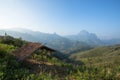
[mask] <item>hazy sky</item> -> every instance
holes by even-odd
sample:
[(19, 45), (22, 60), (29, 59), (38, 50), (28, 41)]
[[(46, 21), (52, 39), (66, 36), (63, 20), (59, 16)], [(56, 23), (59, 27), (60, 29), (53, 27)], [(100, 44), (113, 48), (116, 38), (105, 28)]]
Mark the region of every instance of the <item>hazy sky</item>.
[(55, 32), (62, 35), (73, 34), (75, 34), (79, 32), (84, 29), (90, 32), (96, 33), (99, 37), (103, 37), (107, 38), (114, 37), (119, 37), (120, 33), (120, 0), (0, 0), (0, 29), (7, 28), (25, 28), (33, 30), (37, 30), (42, 32), (53, 33)]

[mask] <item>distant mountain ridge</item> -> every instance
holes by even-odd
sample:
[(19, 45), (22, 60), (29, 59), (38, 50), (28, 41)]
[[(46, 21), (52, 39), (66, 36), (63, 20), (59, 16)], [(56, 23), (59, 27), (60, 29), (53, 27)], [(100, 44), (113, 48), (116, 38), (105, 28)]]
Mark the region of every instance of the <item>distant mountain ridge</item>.
[(120, 39), (111, 39), (107, 40), (102, 40), (103, 42), (109, 45), (120, 44)]
[(36, 31), (32, 31), (28, 30), (27, 32), (27, 30), (23, 32), (20, 32), (20, 29), (19, 31), (9, 30), (0, 30), (0, 35), (5, 35), (6, 32), (7, 34), (12, 36), (15, 37), (19, 38), (20, 37), (25, 40), (35, 42), (39, 42), (45, 44), (49, 47), (53, 48), (57, 50), (65, 50), (66, 53), (78, 51), (76, 50), (84, 50), (89, 49), (92, 47), (84, 42), (80, 41), (73, 41), (64, 37), (60, 36), (59, 35), (55, 33), (51, 34), (47, 33), (43, 33)]
[(101, 40), (96, 36), (97, 35), (93, 33), (89, 33), (89, 32), (84, 30), (80, 31), (81, 32), (75, 35), (64, 36), (64, 37), (59, 35), (55, 33), (51, 34), (47, 33), (43, 33), (38, 31), (33, 31), (25, 29), (13, 29), (9, 30), (0, 30), (0, 35), (5, 35), (6, 32), (7, 34), (17, 38), (21, 37), (22, 39), (33, 42), (39, 42), (45, 44), (49, 47), (53, 48), (57, 50), (61, 50), (66, 52), (67, 53), (74, 53), (78, 51), (82, 51), (90, 49), (97, 46), (111, 45), (115, 44), (119, 44), (120, 42), (119, 40), (115, 40), (111, 41), (112, 40), (106, 41)]
[(102, 45), (103, 44), (101, 40), (95, 35), (97, 34), (91, 33), (87, 32), (89, 31), (83, 30), (78, 33), (79, 34), (73, 35), (69, 35), (65, 37), (72, 40), (82, 41), (87, 43), (91, 45)]

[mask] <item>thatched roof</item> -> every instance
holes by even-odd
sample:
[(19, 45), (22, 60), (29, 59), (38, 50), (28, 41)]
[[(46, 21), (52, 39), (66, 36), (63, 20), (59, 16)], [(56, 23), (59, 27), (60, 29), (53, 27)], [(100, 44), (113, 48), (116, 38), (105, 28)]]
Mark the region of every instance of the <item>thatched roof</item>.
[(23, 60), (30, 56), (33, 52), (39, 49), (43, 49), (42, 50), (44, 49), (47, 50), (51, 52), (52, 52), (56, 51), (46, 46), (39, 43), (34, 43), (30, 42), (24, 46), (20, 48), (14, 52), (13, 53), (19, 60)]

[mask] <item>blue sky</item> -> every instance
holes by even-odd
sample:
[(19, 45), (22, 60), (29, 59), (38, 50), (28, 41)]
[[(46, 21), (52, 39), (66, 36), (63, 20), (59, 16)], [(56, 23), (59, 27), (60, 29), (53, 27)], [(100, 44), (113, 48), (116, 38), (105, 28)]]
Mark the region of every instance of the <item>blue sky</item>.
[(24, 28), (33, 30), (37, 30), (42, 32), (53, 33), (55, 32), (61, 35), (75, 34), (79, 33), (83, 29), (93, 33), (95, 33), (101, 38), (118, 38), (120, 34), (120, 0), (0, 0), (0, 29), (6, 28), (4, 29), (11, 28)]

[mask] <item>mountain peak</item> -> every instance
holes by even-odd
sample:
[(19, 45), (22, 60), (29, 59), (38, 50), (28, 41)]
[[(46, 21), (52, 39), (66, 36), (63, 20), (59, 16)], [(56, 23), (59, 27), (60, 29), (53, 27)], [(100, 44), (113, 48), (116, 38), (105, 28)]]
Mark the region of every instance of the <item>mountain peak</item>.
[(88, 35), (89, 33), (89, 32), (85, 30), (82, 30), (78, 33), (81, 35)]

